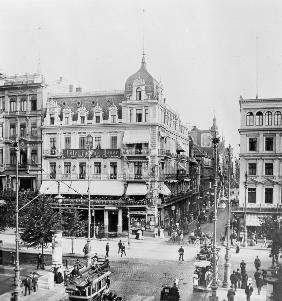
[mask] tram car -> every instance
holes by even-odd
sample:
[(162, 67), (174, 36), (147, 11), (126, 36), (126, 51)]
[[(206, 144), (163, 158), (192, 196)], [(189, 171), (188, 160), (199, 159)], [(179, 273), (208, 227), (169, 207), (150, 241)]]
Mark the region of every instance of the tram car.
[(90, 301), (99, 300), (100, 297), (107, 288), (107, 279), (111, 273), (110, 271), (106, 271), (99, 269), (88, 268), (81, 272), (81, 276), (74, 279), (69, 283), (66, 289), (66, 293), (68, 293), (69, 297), (69, 301)]

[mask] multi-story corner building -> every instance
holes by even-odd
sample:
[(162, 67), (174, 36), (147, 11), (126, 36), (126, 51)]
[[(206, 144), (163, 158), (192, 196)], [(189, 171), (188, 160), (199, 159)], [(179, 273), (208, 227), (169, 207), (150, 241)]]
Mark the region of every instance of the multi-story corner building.
[(239, 102), (241, 115), (241, 125), (239, 130), (240, 136), (240, 176), (239, 199), (239, 208), (234, 211), (237, 216), (241, 218), (241, 225), (244, 226), (244, 215), (246, 212), (246, 221), (247, 227), (255, 227), (260, 225), (259, 217), (268, 214), (276, 212), (281, 212), (281, 205), (282, 193), (281, 189), (282, 177), (282, 161), (281, 157), (282, 149), (282, 135), (281, 131), (282, 121), (282, 99), (273, 98), (271, 99), (244, 99), (241, 97)]
[(24, 189), (39, 190), (41, 182), (41, 130), (40, 130), (44, 97), (44, 82), (42, 76), (37, 74), (25, 74), (27, 75), (3, 77), (0, 78), (0, 163), (0, 189), (10, 188), (15, 189), (16, 163), (16, 151), (13, 143), (18, 139), (20, 140), (19, 173), (19, 189)]
[(128, 211), (132, 230), (141, 227), (152, 228), (157, 224), (169, 224), (179, 220), (182, 213), (188, 211), (189, 179), (188, 169), (189, 143), (188, 130), (181, 121), (178, 114), (169, 108), (162, 94), (162, 87), (147, 71), (144, 55), (140, 69), (126, 80), (124, 90), (120, 91), (92, 92), (83, 92), (79, 89), (74, 92), (57, 95), (50, 95), (47, 102), (47, 108), (42, 129), (43, 139), (43, 181), (40, 192), (55, 195), (60, 194), (64, 196), (61, 206), (76, 207), (83, 211), (87, 217), (88, 192), (91, 199), (91, 208), (93, 220), (96, 226), (106, 234), (111, 233), (121, 233), (128, 229)]

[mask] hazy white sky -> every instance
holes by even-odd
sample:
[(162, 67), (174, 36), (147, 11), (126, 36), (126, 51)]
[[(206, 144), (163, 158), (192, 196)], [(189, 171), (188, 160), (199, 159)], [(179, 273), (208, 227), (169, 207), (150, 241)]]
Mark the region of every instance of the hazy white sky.
[(122, 1), (118, 0), (82, 1), (57, 1), (0, 0), (0, 70), (7, 74), (36, 72), (39, 53), (41, 58), (41, 70), (48, 82), (53, 82), (60, 76), (76, 85), (80, 84), (84, 90), (102, 90), (123, 89), (127, 77), (136, 71), (140, 65), (142, 49), (142, 31), (144, 26), (147, 68), (154, 77), (162, 80), (167, 101), (190, 126), (195, 125), (203, 129), (207, 128), (212, 124), (213, 111), (217, 118), (220, 129), (224, 134), (226, 141), (236, 147), (239, 142), (238, 130), (240, 117), (238, 100), (240, 95), (246, 98), (254, 98), (256, 93), (256, 36), (258, 36), (258, 85), (259, 97), (282, 97), (282, 1), (243, 0), (229, 1), (174, 0)]

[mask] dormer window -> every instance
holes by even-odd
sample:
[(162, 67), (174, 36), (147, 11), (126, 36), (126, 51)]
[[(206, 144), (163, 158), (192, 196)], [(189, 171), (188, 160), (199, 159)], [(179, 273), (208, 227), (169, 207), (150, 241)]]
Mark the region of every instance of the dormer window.
[(136, 122), (142, 122), (142, 109), (136, 109)]
[(65, 124), (68, 125), (69, 123), (69, 115), (65, 115)]
[(81, 116), (80, 118), (81, 124), (84, 124), (85, 122), (85, 116)]
[(113, 114), (111, 116), (111, 123), (116, 123), (116, 116), (117, 115)]
[(100, 123), (101, 122), (100, 113), (96, 113), (95, 116), (95, 123)]
[(50, 117), (50, 125), (54, 125), (55, 123), (55, 118), (54, 114), (51, 114)]
[(142, 100), (142, 91), (140, 87), (139, 86), (136, 90), (136, 100)]

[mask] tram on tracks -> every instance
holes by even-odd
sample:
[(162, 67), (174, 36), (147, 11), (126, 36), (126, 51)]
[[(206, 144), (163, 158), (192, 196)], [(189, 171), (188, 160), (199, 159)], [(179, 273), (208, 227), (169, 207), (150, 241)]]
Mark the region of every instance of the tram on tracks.
[(70, 281), (66, 288), (66, 293), (68, 293), (70, 301), (89, 301), (100, 300), (100, 298), (103, 293), (107, 288), (107, 279), (111, 273), (110, 271), (106, 271), (102, 269), (91, 267), (81, 271), (81, 276), (78, 277), (71, 280)]

